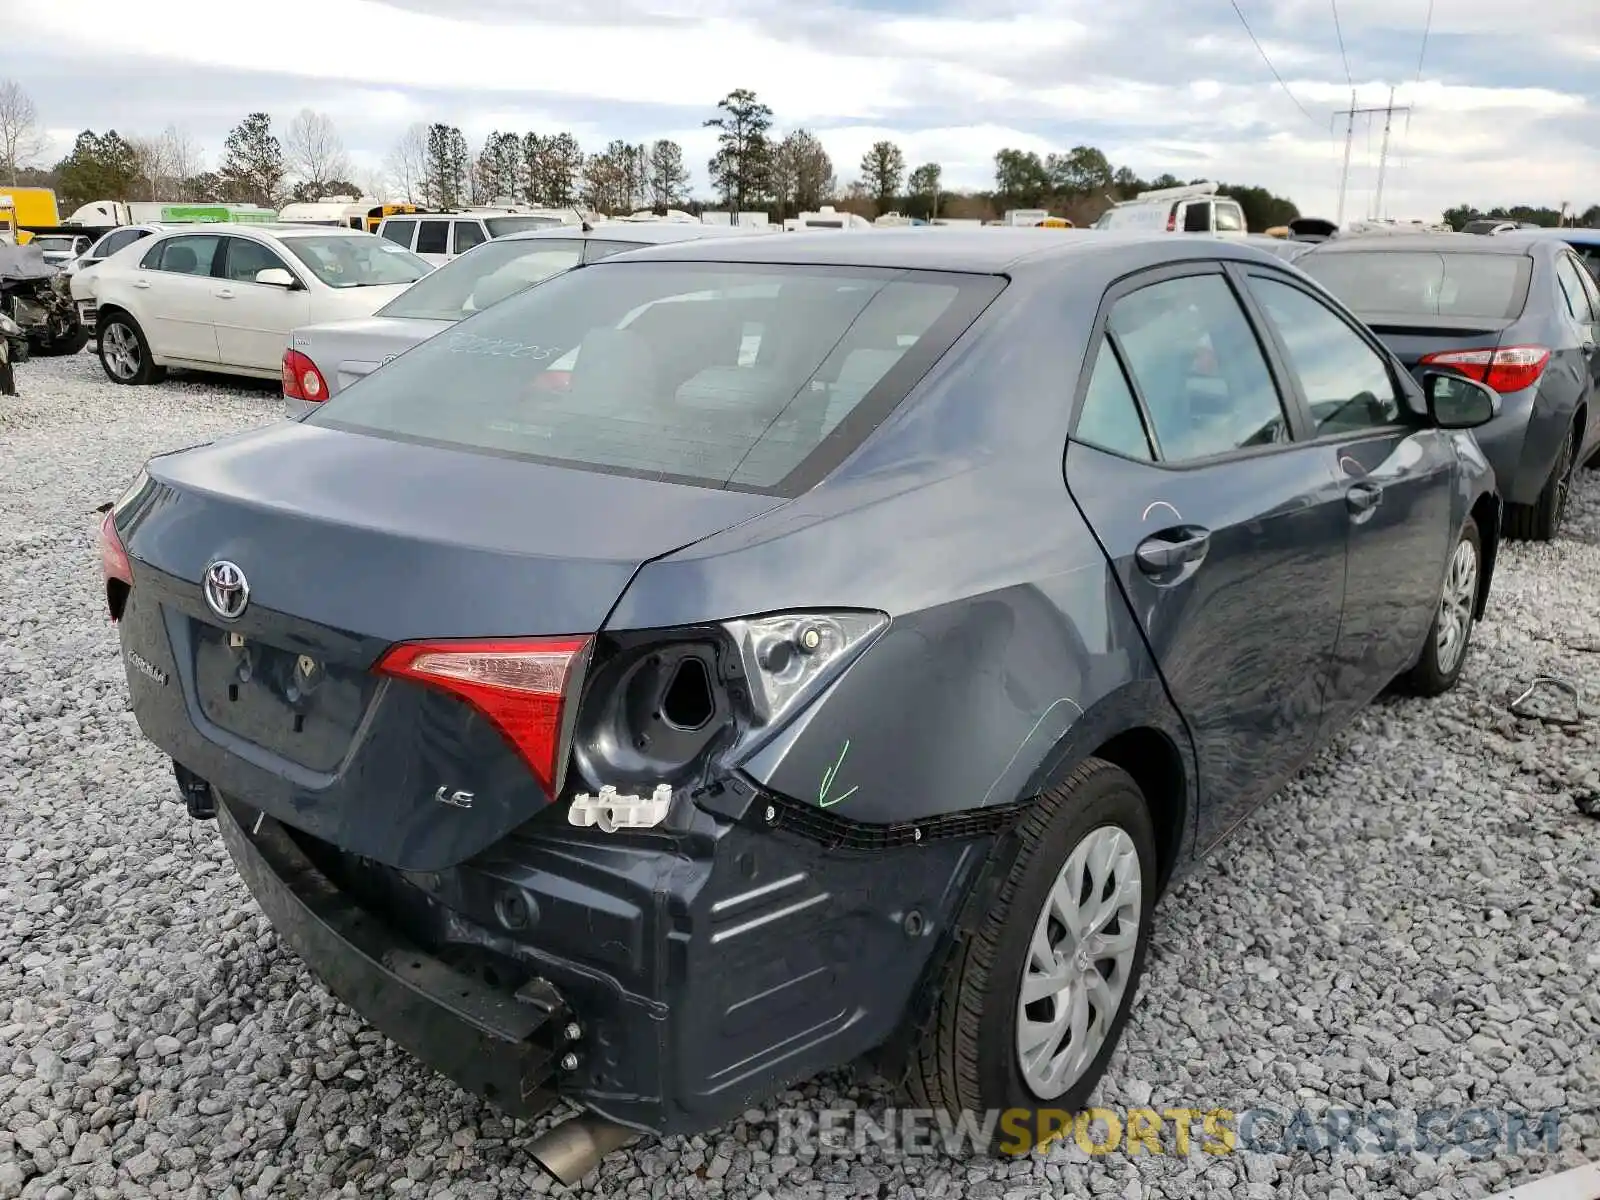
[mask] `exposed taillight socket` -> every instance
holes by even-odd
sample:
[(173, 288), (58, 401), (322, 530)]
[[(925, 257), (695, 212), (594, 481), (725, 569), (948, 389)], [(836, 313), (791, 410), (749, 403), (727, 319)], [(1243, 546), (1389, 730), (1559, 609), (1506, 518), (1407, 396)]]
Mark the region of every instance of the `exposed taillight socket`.
[(110, 616), (113, 623), (120, 620), (133, 584), (131, 562), (115, 526), (115, 511), (109, 511), (104, 514), (100, 527), (100, 547), (102, 571)]
[(1511, 394), (1533, 386), (1540, 378), (1550, 359), (1550, 349), (1537, 345), (1520, 345), (1507, 347), (1436, 352), (1425, 355), (1418, 361), (1421, 368), (1448, 368), (1489, 387), (1500, 394)]
[(282, 388), (284, 397), (313, 403), (321, 403), (328, 398), (329, 391), (325, 378), (309, 357), (293, 349), (287, 349), (284, 354), (282, 362)]
[(575, 637), (402, 643), (385, 654), (375, 668), (378, 673), (434, 688), (469, 704), (499, 731), (528, 766), (546, 795), (556, 799), (563, 787), (577, 697), (592, 646), (592, 637)]

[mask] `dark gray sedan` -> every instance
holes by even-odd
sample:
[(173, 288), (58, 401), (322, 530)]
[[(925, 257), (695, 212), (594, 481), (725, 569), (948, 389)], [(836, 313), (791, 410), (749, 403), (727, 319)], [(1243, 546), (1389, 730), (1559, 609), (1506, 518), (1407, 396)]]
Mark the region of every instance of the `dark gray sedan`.
[(1455, 685), (1489, 594), (1501, 518), (1491, 472), (1471, 434), (1499, 405), (1491, 389), (1447, 371), (1414, 379), (1359, 322), (1289, 264), (1225, 239), (987, 229), (729, 239), (653, 247), (562, 274), (463, 321), (299, 419), (153, 459), (102, 525), (106, 592), (140, 729), (171, 758), (191, 816), (215, 819), (240, 872), (283, 938), (342, 997), (411, 1052), (513, 1115), (540, 1115), (565, 1097), (588, 1112), (533, 1143), (533, 1156), (568, 1183), (630, 1136), (713, 1128), (796, 1080), (874, 1052), (907, 1068), (920, 1105), (1028, 1114), (992, 1129), (992, 1149), (1019, 1153), (1085, 1103), (1114, 1050), (1137, 989), (1159, 894), (1395, 680), (1427, 696)]
[(1417, 372), (1447, 368), (1488, 385), (1503, 397), (1501, 415), (1476, 434), (1493, 467), (1507, 510), (1508, 536), (1548, 541), (1559, 531), (1576, 468), (1600, 463), (1600, 287), (1568, 244), (1554, 238), (1511, 232), (1491, 236), (1445, 233), (1330, 240), (1297, 259), (1296, 265), (1332, 292), (1368, 323), (1405, 365)]

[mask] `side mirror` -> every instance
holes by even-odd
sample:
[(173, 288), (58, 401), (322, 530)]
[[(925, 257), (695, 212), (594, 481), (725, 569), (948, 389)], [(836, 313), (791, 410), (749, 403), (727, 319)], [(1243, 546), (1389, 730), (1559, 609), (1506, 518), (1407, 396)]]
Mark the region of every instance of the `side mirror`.
[(263, 269), (257, 272), (255, 276), (255, 283), (279, 287), (292, 290), (298, 287), (298, 282), (292, 274), (286, 269), (279, 267)]
[(1501, 402), (1498, 393), (1485, 385), (1453, 372), (1430, 370), (1424, 372), (1422, 379), (1429, 415), (1437, 427), (1447, 429), (1473, 429), (1488, 423), (1500, 414)]

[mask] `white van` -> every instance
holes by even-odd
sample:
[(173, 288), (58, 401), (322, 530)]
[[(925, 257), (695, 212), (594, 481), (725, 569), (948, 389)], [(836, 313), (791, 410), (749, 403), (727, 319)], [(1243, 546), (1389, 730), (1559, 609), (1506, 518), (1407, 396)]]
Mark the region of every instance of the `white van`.
[(410, 250), (425, 260), (437, 266), (484, 242), (513, 233), (580, 224), (582, 220), (576, 211), (544, 209), (535, 210), (481, 209), (440, 213), (426, 212), (386, 216), (377, 229), (378, 235)]
[(1141, 192), (1132, 200), (1120, 203), (1107, 210), (1094, 225), (1094, 229), (1159, 231), (1210, 234), (1223, 237), (1243, 237), (1249, 232), (1241, 206), (1236, 201), (1224, 196), (1217, 196), (1218, 183), (1208, 181), (1203, 183)]

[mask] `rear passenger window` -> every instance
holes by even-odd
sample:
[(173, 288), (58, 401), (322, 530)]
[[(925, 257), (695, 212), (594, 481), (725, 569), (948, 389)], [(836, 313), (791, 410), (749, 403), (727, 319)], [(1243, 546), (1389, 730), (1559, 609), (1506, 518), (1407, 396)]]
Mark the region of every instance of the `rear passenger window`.
[(454, 253), (458, 255), (486, 240), (482, 228), (476, 222), (464, 221), (455, 223), (454, 230)]
[(1212, 232), (1211, 216), (1212, 206), (1209, 201), (1196, 201), (1189, 204), (1185, 210), (1184, 219), (1184, 232)]
[(1075, 439), (1086, 444), (1132, 458), (1148, 461), (1153, 457), (1147, 434), (1135, 398), (1111, 345), (1103, 342), (1100, 346), (1074, 434)]
[(446, 221), (422, 221), (420, 226), (414, 251), (419, 254), (446, 254), (448, 250), (448, 240), (451, 222)]
[(1307, 293), (1285, 283), (1252, 275), (1248, 285), (1286, 346), (1290, 366), (1297, 375), (1319, 434), (1391, 427), (1400, 421), (1401, 411), (1394, 384), (1384, 360), (1333, 311)]
[(1176, 278), (1147, 286), (1121, 297), (1113, 307), (1108, 325), (1150, 417), (1156, 452), (1164, 461), (1187, 461), (1291, 441), (1286, 418), (1265, 357), (1231, 287), (1219, 273)]
[(1575, 320), (1584, 323), (1591, 323), (1596, 319), (1590, 305), (1589, 294), (1583, 278), (1584, 272), (1570, 255), (1562, 254), (1557, 259), (1557, 277), (1566, 299), (1568, 310)]
[(383, 225), (382, 236), (386, 239), (410, 249), (416, 226), (415, 220), (391, 220)]
[(213, 261), (221, 239), (214, 235), (194, 235), (174, 238), (156, 244), (144, 257), (141, 266), (170, 273), (198, 276), (211, 275)]

